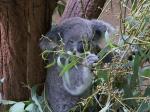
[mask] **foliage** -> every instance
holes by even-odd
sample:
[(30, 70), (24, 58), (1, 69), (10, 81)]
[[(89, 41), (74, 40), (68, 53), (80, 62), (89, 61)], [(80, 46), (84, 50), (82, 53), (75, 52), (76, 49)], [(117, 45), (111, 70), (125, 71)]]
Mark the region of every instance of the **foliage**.
[(36, 92), (37, 92), (36, 89), (37, 91), (37, 86), (32, 87), (34, 88), (30, 88), (31, 92), (31, 99), (30, 99), (27, 101), (18, 101), (20, 102), (14, 101), (4, 100), (0, 100), (0, 104), (7, 105), (12, 105), (9, 110), (9, 112), (51, 112), (50, 108), (49, 108), (46, 100), (44, 95), (45, 93), (45, 89), (44, 92), (42, 95), (43, 96), (38, 96)]
[[(144, 83), (144, 79), (145, 81), (150, 82), (150, 39), (150, 0), (132, 0), (132, 5), (130, 10), (132, 15), (126, 17), (121, 16), (121, 20), (122, 24), (121, 23), (120, 29), (121, 35), (118, 44), (113, 43), (106, 31), (105, 38), (108, 47), (104, 48), (99, 54), (101, 58), (97, 63), (94, 70), (95, 75), (95, 79), (93, 83), (93, 94), (79, 103), (79, 106), (72, 109), (72, 112), (76, 111), (79, 107), (82, 112), (87, 112), (88, 108), (94, 107), (93, 110), (95, 112), (99, 111), (100, 112), (107, 112), (107, 111), (111, 112), (115, 111), (130, 112), (148, 112), (150, 109), (150, 85), (145, 85), (148, 83)], [(103, 65), (102, 61), (109, 53), (113, 53), (113, 61), (108, 64)], [(123, 1), (120, 1), (121, 13), (123, 14), (122, 7), (127, 7), (126, 4), (127, 0)], [(107, 52), (104, 51), (107, 48)]]
[(57, 10), (60, 16), (62, 16), (63, 13), (65, 8), (65, 4), (64, 4), (60, 2), (58, 2), (57, 6)]

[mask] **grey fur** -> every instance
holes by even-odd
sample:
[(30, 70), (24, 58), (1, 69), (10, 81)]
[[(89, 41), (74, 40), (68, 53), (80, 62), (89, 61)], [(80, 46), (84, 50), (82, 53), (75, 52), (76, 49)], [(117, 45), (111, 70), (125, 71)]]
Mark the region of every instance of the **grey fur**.
[[(56, 64), (52, 67), (47, 70), (47, 74), (45, 86), (46, 86), (47, 99), (50, 106), (54, 112), (68, 112), (70, 108), (71, 108), (77, 104), (80, 100), (80, 98), (85, 97), (89, 95), (91, 90), (90, 88), (92, 84), (93, 75), (90, 68), (91, 65), (98, 60), (98, 56), (96, 54), (90, 53), (89, 54), (83, 61), (83, 65), (81, 64), (77, 65), (76, 69), (75, 67), (71, 69), (61, 77), (59, 75), (61, 68)], [(110, 25), (109, 24), (102, 21), (94, 20), (89, 20), (78, 17), (73, 17), (75, 18), (71, 18), (64, 21), (59, 25), (51, 31), (46, 34), (46, 36), (51, 40), (49, 41), (43, 37), (40, 43), (40, 46), (42, 50), (48, 49), (50, 50), (54, 49), (57, 45), (59, 45), (61, 39), (62, 39), (65, 45), (64, 46), (65, 51), (75, 51), (76, 54), (80, 54), (81, 50), (79, 46), (79, 42), (85, 39), (91, 43), (95, 43), (101, 38), (102, 38), (105, 32), (108, 31), (108, 33), (112, 33), (114, 32), (114, 28)], [(58, 59), (58, 56), (53, 57), (52, 53), (50, 56), (49, 54), (49, 63), (52, 63), (54, 59)]]

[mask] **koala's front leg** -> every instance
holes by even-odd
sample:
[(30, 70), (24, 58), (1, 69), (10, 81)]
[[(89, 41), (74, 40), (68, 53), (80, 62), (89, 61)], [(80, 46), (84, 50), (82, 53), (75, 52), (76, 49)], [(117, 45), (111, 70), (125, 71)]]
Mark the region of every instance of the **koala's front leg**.
[(78, 66), (74, 67), (64, 74), (62, 78), (63, 78), (63, 84), (66, 91), (72, 95), (77, 96), (81, 95), (85, 92), (89, 90), (87, 89), (90, 89), (91, 84), (92, 85), (93, 76), (93, 72), (92, 74), (90, 67), (91, 69), (90, 65), (91, 67), (93, 63), (97, 61), (98, 61), (98, 56), (97, 56), (94, 54), (89, 54), (83, 61), (83, 66), (82, 64), (80, 65), (76, 65)]
[(98, 61), (99, 59), (97, 55), (93, 54), (90, 53), (85, 59), (83, 63), (84, 64), (88, 66), (89, 67), (91, 67), (93, 64), (94, 63)]

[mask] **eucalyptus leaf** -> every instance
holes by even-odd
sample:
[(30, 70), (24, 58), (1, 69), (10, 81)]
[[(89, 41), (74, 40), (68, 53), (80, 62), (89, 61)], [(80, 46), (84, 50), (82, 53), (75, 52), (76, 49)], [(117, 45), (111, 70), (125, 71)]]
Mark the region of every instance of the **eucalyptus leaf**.
[(12, 106), (11, 107), (9, 110), (9, 112), (25, 112), (24, 108), (25, 106), (26, 105), (22, 102), (17, 102), (19, 103), (16, 103)]
[(106, 44), (110, 46), (112, 49), (114, 47), (112, 43), (112, 41), (108, 32), (107, 30), (105, 33), (105, 40)]
[(108, 71), (106, 70), (99, 70), (97, 74), (98, 75), (98, 79), (101, 79), (102, 82), (107, 82), (108, 80)]
[(61, 76), (66, 72), (68, 71), (78, 63), (78, 61), (77, 57), (72, 57), (70, 61), (71, 61), (69, 64), (69, 59), (71, 58), (66, 59), (68, 60), (60, 73), (60, 77)]
[(142, 102), (142, 103), (139, 108), (137, 112), (148, 112), (150, 109), (150, 103), (146, 102)]
[(137, 0), (131, 0), (132, 4), (132, 8), (131, 8), (133, 12), (137, 7)]
[(147, 69), (146, 67), (144, 68), (139, 69), (139, 73), (141, 76), (150, 77), (150, 65)]
[(58, 3), (58, 6), (57, 7), (59, 15), (62, 16), (63, 12), (64, 12), (65, 6), (64, 4)]
[(57, 61), (57, 65), (61, 68), (63, 68), (63, 65), (61, 61), (61, 56), (58, 56)]
[(139, 75), (138, 75), (140, 63), (141, 61), (141, 57), (137, 54), (134, 59), (133, 70), (133, 74), (131, 78), (131, 89), (135, 89), (136, 87), (139, 83)]
[(40, 112), (43, 112), (42, 108), (38, 100), (36, 92), (37, 88), (37, 86), (33, 86), (35, 87), (32, 87), (31, 92), (31, 97), (33, 101), (34, 101), (38, 108)]
[(54, 66), (56, 62), (54, 58), (54, 60), (51, 64), (50, 62), (48, 65), (47, 64), (45, 68), (49, 68), (53, 66), (53, 64)]
[(144, 95), (145, 97), (149, 96), (150, 98), (150, 84), (146, 89)]
[(32, 103), (28, 105), (25, 109), (27, 112), (39, 112), (38, 108), (37, 107), (34, 103)]
[(4, 100), (0, 100), (0, 104), (7, 105), (11, 105), (17, 103), (16, 101)]

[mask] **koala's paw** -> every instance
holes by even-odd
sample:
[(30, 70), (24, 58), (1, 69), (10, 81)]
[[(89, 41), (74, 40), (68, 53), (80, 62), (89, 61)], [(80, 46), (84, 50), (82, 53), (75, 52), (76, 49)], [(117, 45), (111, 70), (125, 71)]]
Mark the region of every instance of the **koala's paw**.
[(89, 54), (86, 58), (84, 62), (84, 64), (86, 64), (88, 66), (92, 66), (93, 64), (94, 63), (98, 61), (99, 59), (97, 55), (93, 54)]

